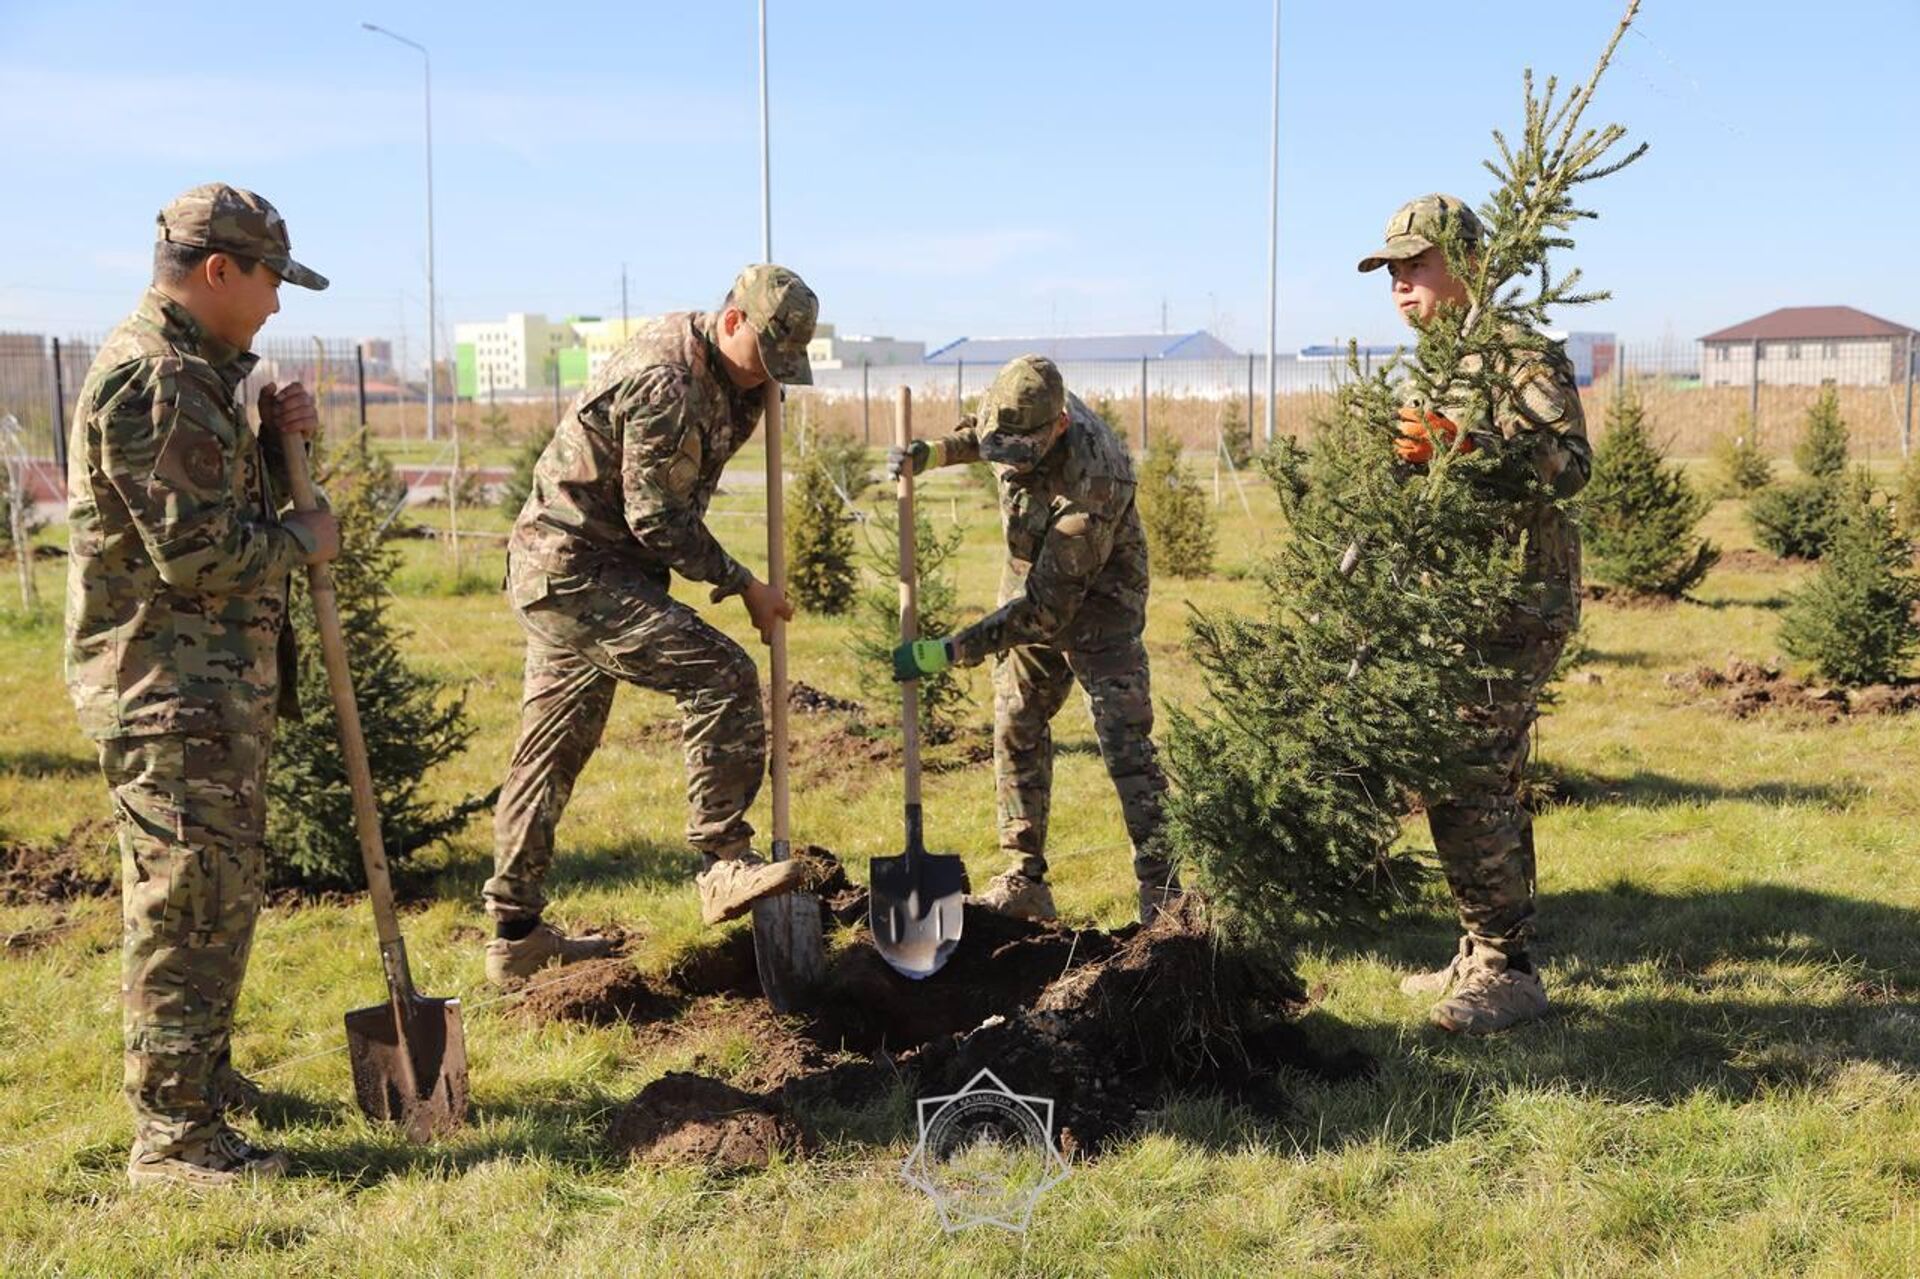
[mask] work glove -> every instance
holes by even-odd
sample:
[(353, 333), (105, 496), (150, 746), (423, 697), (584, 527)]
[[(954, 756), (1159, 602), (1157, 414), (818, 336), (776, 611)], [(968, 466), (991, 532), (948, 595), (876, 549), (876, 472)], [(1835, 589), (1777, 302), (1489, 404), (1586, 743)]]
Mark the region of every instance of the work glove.
[(908, 641), (897, 646), (891, 651), (895, 681), (910, 681), (937, 674), (949, 668), (953, 661), (951, 641), (946, 639)]
[[(1443, 447), (1452, 446), (1460, 434), (1458, 426), (1446, 417), (1437, 413), (1420, 411), (1410, 405), (1399, 408), (1400, 435), (1394, 442), (1394, 451), (1401, 461), (1410, 464), (1425, 464), (1433, 459), (1436, 441)], [(1459, 446), (1460, 453), (1471, 453), (1475, 446), (1469, 435)]]
[(907, 447), (891, 446), (887, 452), (886, 473), (889, 479), (898, 480), (911, 460), (911, 473), (916, 476), (927, 470), (932, 454), (931, 442), (916, 439)]

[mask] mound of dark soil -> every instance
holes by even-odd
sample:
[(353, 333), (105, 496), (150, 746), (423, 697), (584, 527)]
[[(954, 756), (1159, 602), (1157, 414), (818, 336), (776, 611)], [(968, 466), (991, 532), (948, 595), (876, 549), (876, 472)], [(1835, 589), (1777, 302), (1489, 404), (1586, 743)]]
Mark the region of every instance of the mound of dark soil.
[(1811, 685), (1786, 675), (1778, 660), (1762, 664), (1734, 658), (1722, 669), (1701, 665), (1690, 671), (1670, 674), (1664, 679), (1667, 686), (1695, 696), (1731, 716), (1742, 719), (1767, 712), (1786, 711), (1834, 722), (1849, 715), (1901, 714), (1920, 708), (1920, 680), (1868, 686), (1856, 689)]
[(790, 683), (788, 691), (788, 704), (794, 710), (804, 714), (841, 713), (861, 718), (866, 714), (864, 705), (856, 701), (831, 694), (810, 685), (802, 681), (795, 680)]
[[(1365, 1072), (1370, 1064), (1358, 1053), (1327, 1060), (1309, 1046), (1296, 1025), (1308, 994), (1292, 973), (1266, 970), (1216, 940), (1203, 899), (1191, 896), (1148, 927), (1132, 925), (1110, 933), (1016, 920), (969, 905), (962, 944), (942, 971), (920, 983), (901, 977), (875, 951), (866, 934), (867, 895), (836, 869), (819, 891), (830, 940), (828, 969), (809, 1006), (793, 1017), (773, 1014), (761, 999), (748, 929), (687, 953), (662, 979), (649, 981), (625, 961), (603, 961), (570, 996), (561, 983), (529, 996), (530, 1014), (644, 1022), (640, 1041), (656, 1050), (698, 1042), (691, 1064), (734, 1081), (676, 1074), (639, 1094), (616, 1122), (615, 1144), (659, 1158), (683, 1158), (736, 1167), (733, 1141), (751, 1156), (779, 1147), (766, 1121), (778, 1117), (802, 1133), (814, 1103), (866, 1104), (904, 1077), (922, 1096), (964, 1086), (983, 1067), (1017, 1091), (1050, 1097), (1063, 1150), (1091, 1154), (1125, 1133), (1174, 1092), (1223, 1094), (1269, 1114), (1281, 1109), (1280, 1072), (1287, 1067), (1341, 1079)], [(744, 1064), (736, 1048), (742, 1039), (753, 1047)], [(726, 1124), (748, 1124), (746, 1137)]]
[(742, 1091), (714, 1078), (674, 1071), (649, 1084), (616, 1112), (608, 1131), (612, 1147), (632, 1158), (651, 1161), (698, 1163), (721, 1172), (765, 1168), (776, 1153), (799, 1149), (799, 1132), (770, 1099)]
[(36, 841), (0, 842), (0, 904), (12, 905), (57, 902), (109, 894), (117, 887), (115, 858), (112, 852), (113, 822), (103, 818), (88, 818), (61, 839)]

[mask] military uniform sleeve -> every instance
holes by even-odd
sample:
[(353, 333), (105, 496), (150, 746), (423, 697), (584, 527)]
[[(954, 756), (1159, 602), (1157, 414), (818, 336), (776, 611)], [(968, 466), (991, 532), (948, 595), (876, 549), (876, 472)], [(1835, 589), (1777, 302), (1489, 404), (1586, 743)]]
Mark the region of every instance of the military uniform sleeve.
[(1072, 622), (1094, 580), (1111, 553), (1117, 525), (1112, 520), (1067, 498), (1055, 500), (1054, 514), (1020, 594), (984, 618), (958, 632), (953, 639), (954, 661), (969, 666), (1018, 644), (1044, 642), (1059, 636)]
[(682, 577), (717, 586), (716, 597), (745, 588), (752, 573), (725, 551), (705, 525), (695, 494), (705, 465), (703, 435), (685, 412), (691, 373), (684, 366), (653, 366), (611, 389), (605, 410), (609, 422), (619, 430), (622, 443), (622, 486), (625, 521), (636, 540)]
[(236, 498), (232, 476), (238, 450), (253, 443), (240, 438), (210, 389), (180, 367), (162, 363), (143, 389), (107, 408), (100, 427), (103, 478), (121, 498), (162, 580), (177, 590), (213, 595), (243, 592), (279, 582), (302, 563), (309, 547), (291, 530), (243, 508)]
[(929, 469), (950, 465), (962, 465), (978, 462), (981, 458), (977, 427), (973, 415), (965, 415), (953, 432), (932, 442), (933, 454), (929, 462)]
[(1585, 434), (1583, 414), (1571, 368), (1565, 362), (1529, 352), (1520, 356), (1511, 379), (1512, 393), (1498, 397), (1489, 430), (1474, 433), (1481, 441), (1499, 449), (1504, 466), (1495, 475), (1495, 483), (1519, 496), (1528, 489), (1543, 485), (1557, 500), (1571, 498), (1584, 487), (1591, 473), (1591, 448)]

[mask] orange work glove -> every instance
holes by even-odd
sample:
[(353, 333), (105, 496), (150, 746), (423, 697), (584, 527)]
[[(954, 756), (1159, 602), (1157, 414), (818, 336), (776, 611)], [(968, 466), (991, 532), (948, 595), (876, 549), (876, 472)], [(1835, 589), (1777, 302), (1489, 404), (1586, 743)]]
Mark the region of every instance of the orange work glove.
[[(1460, 435), (1457, 425), (1443, 415), (1430, 412), (1424, 414), (1410, 406), (1403, 406), (1397, 411), (1402, 430), (1394, 445), (1396, 455), (1401, 461), (1413, 464), (1428, 463), (1434, 455), (1435, 441), (1450, 447)], [(1475, 447), (1470, 435), (1458, 446), (1461, 453), (1472, 452)]]

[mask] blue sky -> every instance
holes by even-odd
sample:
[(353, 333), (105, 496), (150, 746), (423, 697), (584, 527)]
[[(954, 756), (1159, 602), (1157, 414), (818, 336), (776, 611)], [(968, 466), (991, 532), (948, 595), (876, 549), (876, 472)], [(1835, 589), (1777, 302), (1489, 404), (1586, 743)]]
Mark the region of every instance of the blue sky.
[[(298, 255), (335, 281), (325, 295), (290, 289), (272, 332), (423, 337), (424, 256), (419, 56), (358, 27), (369, 18), (430, 45), (434, 56), (437, 246), (443, 324), (518, 310), (618, 314), (623, 260), (635, 313), (710, 304), (760, 247), (754, 2), (498, 5), (363, 0), (286, 5), (0, 2), (0, 126), (9, 180), (0, 213), (0, 328), (68, 331), (109, 327), (146, 280), (153, 211), (178, 189), (216, 177), (261, 190), (288, 216)], [(1211, 327), (1242, 348), (1264, 345), (1270, 12), (1267, 3), (772, 3), (774, 256), (806, 274), (841, 330), (920, 338), (1157, 330)], [(1782, 304), (1845, 304), (1920, 325), (1920, 273), (1907, 247), (1920, 194), (1920, 5), (1911, 0), (1831, 0), (1825, 5), (1647, 0), (1593, 111), (1654, 146), (1643, 163), (1590, 189), (1603, 219), (1584, 228), (1575, 260), (1616, 298), (1564, 320), (1642, 340), (1691, 337)], [(1382, 279), (1352, 270), (1398, 202), (1433, 188), (1481, 197), (1490, 128), (1517, 123), (1521, 68), (1582, 80), (1621, 7), (1617, 0), (1375, 0), (1365, 5), (1287, 0), (1282, 23), (1280, 344), (1397, 337)]]

